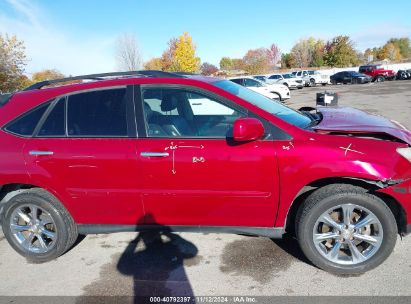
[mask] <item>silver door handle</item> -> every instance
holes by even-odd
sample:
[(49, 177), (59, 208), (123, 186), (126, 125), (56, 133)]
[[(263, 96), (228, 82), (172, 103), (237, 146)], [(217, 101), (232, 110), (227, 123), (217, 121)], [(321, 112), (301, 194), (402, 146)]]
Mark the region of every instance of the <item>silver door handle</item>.
[(39, 151), (31, 150), (33, 151), (29, 151), (29, 155), (38, 156), (43, 156), (52, 155), (55, 153), (51, 151)]
[(169, 155), (169, 153), (167, 152), (141, 152), (140, 156), (141, 155), (143, 157), (168, 157)]

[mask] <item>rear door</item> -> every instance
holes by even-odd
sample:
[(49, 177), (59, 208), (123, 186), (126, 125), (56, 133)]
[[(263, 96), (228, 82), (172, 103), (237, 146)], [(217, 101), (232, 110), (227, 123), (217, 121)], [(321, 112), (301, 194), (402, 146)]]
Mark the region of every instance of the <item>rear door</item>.
[(117, 87), (81, 92), (62, 97), (53, 101), (34, 133), (33, 137), (28, 139), (23, 152), (26, 160), (32, 183), (48, 189), (56, 194), (63, 202), (69, 210), (78, 224), (135, 224), (142, 220), (143, 214), (139, 184), (140, 179), (135, 174), (140, 171), (135, 154), (135, 139), (136, 131), (133, 122), (132, 86), (129, 87)]
[(197, 88), (182, 86), (143, 86), (136, 100), (136, 108), (141, 110), (139, 117), (139, 133), (146, 138), (138, 138), (137, 153), (142, 166), (140, 173), (143, 178), (143, 200), (147, 224), (178, 225), (233, 226), (273, 227), (278, 203), (279, 185), (276, 155), (273, 142), (270, 138), (270, 131), (268, 127), (265, 139), (238, 144), (232, 141), (230, 134), (232, 125), (237, 118), (251, 115), (247, 110), (220, 97)]

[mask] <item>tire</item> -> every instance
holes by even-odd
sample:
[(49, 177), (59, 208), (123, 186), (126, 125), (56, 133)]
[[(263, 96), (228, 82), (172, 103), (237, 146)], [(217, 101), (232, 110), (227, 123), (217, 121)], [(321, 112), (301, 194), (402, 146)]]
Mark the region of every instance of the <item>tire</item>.
[[(59, 201), (52, 195), (43, 189), (33, 188), (16, 195), (5, 204), (1, 219), (3, 232), (10, 245), (21, 255), (31, 262), (38, 263), (48, 262), (58, 257), (71, 248), (78, 236), (77, 227), (69, 213)], [(34, 225), (34, 219), (37, 221)]]
[(378, 75), (375, 80), (375, 82), (384, 82), (385, 80), (384, 76)]
[(326, 83), (322, 83), (322, 86), (326, 86), (328, 84)]
[[(301, 248), (308, 259), (316, 266), (326, 271), (342, 275), (348, 275), (361, 274), (378, 266), (390, 255), (395, 245), (398, 231), (395, 219), (390, 209), (380, 198), (368, 193), (365, 189), (347, 184), (332, 184), (317, 190), (310, 195), (298, 211), (296, 224), (297, 238)], [(328, 228), (333, 226), (326, 224), (324, 215), (328, 215), (341, 228), (344, 223), (343, 209), (352, 210), (349, 229)], [(364, 217), (374, 219), (370, 224), (362, 226)], [(314, 235), (323, 237), (327, 234), (327, 239), (314, 241)], [(334, 237), (328, 237), (327, 233), (331, 233)], [(337, 249), (335, 256), (332, 249)], [(351, 230), (359, 226), (359, 230)], [(338, 214), (338, 219), (334, 218)], [(368, 237), (368, 241), (363, 240)], [(370, 242), (371, 238), (375, 242)]]
[(316, 85), (315, 79), (311, 78), (310, 81), (309, 86), (313, 87), (317, 86)]
[(277, 96), (275, 99), (281, 102), (282, 100), (280, 94), (275, 92), (271, 92), (272, 94)]

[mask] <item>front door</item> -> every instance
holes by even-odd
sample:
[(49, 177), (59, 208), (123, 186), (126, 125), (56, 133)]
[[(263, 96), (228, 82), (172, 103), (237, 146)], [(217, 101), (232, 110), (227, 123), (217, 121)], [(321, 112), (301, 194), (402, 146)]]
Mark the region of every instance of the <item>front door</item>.
[(273, 227), (277, 208), (279, 192), (278, 185), (278, 173), (273, 141), (264, 139), (240, 144), (232, 141), (230, 134), (231, 128), (235, 120), (240, 117), (248, 116), (248, 112), (239, 106), (212, 94), (187, 87), (162, 87), (144, 86), (141, 90), (141, 100), (137, 97), (137, 108), (143, 109), (145, 122), (144, 126), (145, 138), (138, 138), (137, 153), (142, 165), (143, 189), (143, 202), (147, 224), (179, 225), (230, 226)]

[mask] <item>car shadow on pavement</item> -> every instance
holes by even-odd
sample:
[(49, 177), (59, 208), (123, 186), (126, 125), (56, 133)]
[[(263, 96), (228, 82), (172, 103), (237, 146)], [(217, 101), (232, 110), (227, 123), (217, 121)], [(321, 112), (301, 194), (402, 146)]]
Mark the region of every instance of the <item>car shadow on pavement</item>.
[(192, 258), (197, 255), (198, 250), (195, 245), (176, 234), (169, 231), (151, 231), (146, 232), (140, 232), (136, 238), (130, 242), (118, 261), (117, 268), (121, 274), (133, 277), (134, 293), (134, 297), (143, 296), (193, 296), (191, 285), (185, 271), (184, 264), (184, 260)]
[(133, 295), (137, 304), (139, 296), (193, 296), (193, 291), (184, 267), (184, 261), (193, 258), (197, 255), (198, 251), (197, 247), (177, 234), (173, 233), (169, 227), (158, 225), (151, 214), (146, 214), (138, 224), (144, 224), (157, 225), (154, 230), (143, 231), (139, 233), (135, 239), (130, 242), (118, 260), (117, 267), (118, 272), (127, 276), (132, 276), (133, 280)]
[[(107, 300), (107, 296), (128, 303), (142, 303), (148, 301), (147, 297), (178, 296), (193, 296), (193, 291), (188, 277), (185, 270), (185, 266), (189, 266), (196, 262), (196, 258), (198, 251), (197, 247), (177, 234), (172, 232), (168, 226), (155, 225), (154, 229), (139, 232), (136, 238), (130, 241), (123, 252), (113, 256), (113, 261), (102, 266), (99, 278), (84, 288), (85, 293), (78, 299), (76, 303), (98, 303)], [(149, 222), (152, 229), (155, 222), (151, 215), (147, 215), (140, 220), (138, 226)]]

